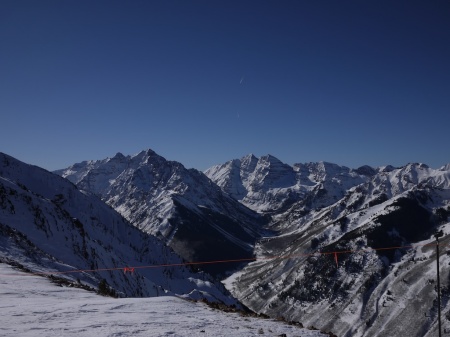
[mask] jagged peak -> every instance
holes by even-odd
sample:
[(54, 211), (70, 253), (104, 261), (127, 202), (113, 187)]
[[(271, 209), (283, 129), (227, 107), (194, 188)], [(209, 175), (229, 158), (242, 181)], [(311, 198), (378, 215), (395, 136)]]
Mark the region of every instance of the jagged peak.
[(215, 167), (216, 168), (235, 167), (236, 167), (240, 166), (241, 160), (239, 159), (231, 159), (222, 164), (214, 165), (213, 168)]
[(248, 170), (252, 171), (255, 168), (258, 161), (258, 158), (252, 154), (249, 154), (240, 159), (241, 168), (245, 168), (243, 169)]
[(150, 149), (145, 149), (147, 150), (143, 150), (136, 154), (131, 156), (131, 162), (135, 164), (139, 162), (139, 165), (147, 164), (151, 162), (158, 161), (168, 162), (165, 158), (159, 155), (154, 151)]
[[(123, 155), (121, 152), (117, 152), (114, 156), (109, 158), (109, 157), (103, 160), (94, 161), (93, 163), (103, 162), (106, 163), (111, 162), (115, 163), (119, 162), (119, 163), (127, 160), (127, 156)], [(85, 163), (88, 164), (90, 163)]]
[(241, 166), (241, 160), (237, 159), (233, 159), (218, 167), (226, 167), (230, 169), (235, 169), (239, 170)]
[(241, 162), (249, 162), (254, 161), (259, 159), (253, 154), (251, 153), (245, 156), (240, 159)]
[(111, 158), (114, 159), (122, 159), (126, 158), (121, 152), (117, 152), (115, 156)]
[(144, 150), (143, 150), (132, 156), (132, 158), (138, 157), (139, 158), (146, 156), (153, 156), (157, 155), (156, 152), (155, 152), (149, 148)]
[(260, 157), (262, 158), (273, 161), (280, 161), (279, 159), (274, 156), (270, 154), (265, 155)]
[(385, 166), (381, 166), (377, 169), (379, 169), (379, 172), (391, 172), (397, 169), (393, 166), (391, 165), (387, 165)]

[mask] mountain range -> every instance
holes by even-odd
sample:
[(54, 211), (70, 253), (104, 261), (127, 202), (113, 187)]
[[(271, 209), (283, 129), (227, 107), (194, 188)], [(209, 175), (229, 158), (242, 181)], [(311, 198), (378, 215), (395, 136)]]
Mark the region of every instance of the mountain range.
[(37, 275), (46, 276), (64, 284), (91, 289), (98, 289), (117, 296), (152, 296), (175, 295), (196, 300), (203, 299), (213, 302), (221, 302), (230, 305), (240, 305), (226, 290), (222, 285), (207, 274), (194, 271), (169, 247), (153, 236), (143, 232), (130, 224), (118, 213), (95, 196), (86, 191), (81, 191), (73, 184), (66, 179), (38, 167), (23, 163), (5, 154), (0, 153), (0, 262), (7, 263)]
[[(353, 169), (325, 162), (287, 165), (271, 156), (260, 157), (247, 156), (208, 169), (205, 173), (225, 191), (248, 207), (271, 216), (269, 227), (276, 235), (261, 239), (254, 249), (258, 259), (230, 278), (227, 283), (233, 294), (253, 310), (274, 316), (281, 315), (289, 319), (331, 330), (339, 336), (435, 336), (437, 327), (436, 254), (433, 234), (440, 229), (445, 233), (440, 245), (447, 247), (450, 210), (450, 164), (435, 170), (423, 164), (413, 163), (397, 168), (390, 166), (375, 168), (365, 166)], [(444, 282), (441, 288), (443, 299), (444, 328), (449, 330), (449, 256), (445, 254), (439, 259)]]
[[(270, 155), (259, 157), (251, 155), (209, 168), (203, 173), (176, 162), (166, 160), (150, 149), (131, 156), (117, 154), (111, 158), (83, 162), (55, 172), (64, 188), (61, 198), (57, 189), (48, 195), (34, 180), (47, 181), (48, 172), (32, 167), (35, 171), (17, 176), (24, 169), (10, 168), (4, 163), (0, 172), (4, 185), (0, 205), (4, 215), (3, 224), (19, 206), (11, 202), (10, 189), (31, 196), (32, 204), (48, 202), (50, 206), (40, 205), (41, 213), (47, 214), (49, 208), (62, 208), (69, 213), (63, 233), (79, 233), (55, 236), (55, 240), (70, 242), (68, 255), (76, 253), (78, 264), (89, 264), (98, 259), (91, 258), (88, 242), (84, 243), (77, 221), (81, 222), (85, 231), (88, 223), (98, 226), (87, 209), (94, 209), (95, 219), (108, 210), (120, 212), (117, 221), (127, 230), (111, 229), (111, 247), (135, 244), (146, 240), (176, 261), (203, 262), (196, 266), (205, 272), (171, 268), (171, 279), (162, 281), (163, 277), (142, 276), (169, 292), (170, 285), (160, 285), (175, 279), (182, 283), (184, 273), (194, 273), (187, 278), (197, 284), (209, 274), (222, 281), (234, 297), (254, 311), (332, 332), (340, 337), (361, 336), (433, 336), (437, 334), (436, 242), (433, 234), (442, 230), (440, 263), (443, 328), (450, 331), (450, 257), (447, 253), (450, 207), (450, 164), (435, 170), (422, 163), (411, 163), (401, 167), (390, 166), (349, 168), (327, 162), (287, 164)], [(207, 280), (210, 288), (192, 292), (231, 303), (230, 295), (211, 278)], [(25, 203), (29, 220), (34, 222), (41, 237), (30, 242), (44, 242), (51, 234), (32, 206)], [(147, 263), (140, 254), (148, 243), (120, 258), (122, 262)], [(133, 295), (116, 277), (97, 275), (96, 283), (102, 277), (120, 291)], [(142, 283), (137, 289), (145, 296), (153, 296)], [(12, 258), (17, 245), (7, 250)], [(136, 234), (126, 242), (127, 231)], [(118, 263), (107, 259), (103, 265)], [(113, 223), (102, 218), (100, 224)], [(133, 253), (136, 260), (127, 260)], [(101, 236), (92, 235), (103, 243)], [(10, 178), (2, 172), (9, 170)], [(33, 182), (26, 181), (32, 174)], [(26, 255), (23, 247), (20, 256)], [(51, 266), (61, 271), (61, 266)]]
[[(187, 261), (213, 261), (252, 258), (255, 243), (264, 233), (263, 225), (267, 222), (264, 217), (241, 204), (226, 193), (202, 173), (193, 169), (188, 170), (180, 163), (166, 160), (151, 150), (145, 150), (133, 156), (125, 156), (119, 153), (107, 159), (77, 163), (66, 169), (54, 172), (77, 185), (80, 189), (92, 192), (117, 211), (136, 227), (159, 238)], [(224, 275), (237, 268), (241, 263), (223, 263), (221, 264), (203, 264), (202, 269), (215, 275)]]

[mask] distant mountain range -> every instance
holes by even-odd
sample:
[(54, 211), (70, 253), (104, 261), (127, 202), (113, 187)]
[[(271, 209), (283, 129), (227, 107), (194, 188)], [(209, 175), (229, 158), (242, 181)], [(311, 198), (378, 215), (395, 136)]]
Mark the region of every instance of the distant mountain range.
[[(168, 246), (187, 261), (217, 262), (200, 266), (218, 278), (230, 277), (224, 282), (235, 297), (254, 311), (301, 322), (306, 326), (314, 326), (326, 331), (332, 331), (339, 337), (362, 336), (435, 336), (437, 327), (436, 256), (433, 233), (443, 230), (440, 264), (441, 270), (444, 328), (450, 330), (450, 257), (447, 252), (450, 210), (450, 164), (435, 170), (419, 163), (412, 163), (398, 168), (390, 166), (374, 168), (366, 166), (355, 169), (324, 162), (288, 165), (270, 155), (258, 158), (251, 155), (212, 167), (204, 172), (185, 169), (180, 163), (168, 161), (149, 149), (132, 156), (117, 155), (101, 160), (83, 162), (55, 172), (75, 184), (85, 198), (94, 198), (93, 209), (109, 209), (99, 199), (117, 211), (136, 228), (149, 240), (159, 239), (155, 245)], [(8, 189), (0, 200), (4, 213), (10, 209)], [(84, 229), (91, 217), (76, 214), (69, 217), (81, 220)], [(123, 232), (114, 232), (114, 238), (120, 245), (125, 238)], [(51, 203), (61, 204), (54, 194), (48, 197), (38, 191)], [(89, 205), (76, 203), (71, 207), (86, 211)], [(83, 255), (83, 240), (78, 237), (78, 250)], [(120, 290), (119, 282), (109, 278), (107, 282), (116, 284)], [(15, 178), (15, 185), (25, 184)], [(33, 171), (37, 180), (41, 173)], [(72, 194), (66, 192), (64, 201)]]
[[(352, 169), (325, 162), (302, 164), (296, 164), (291, 167), (270, 156), (261, 157), (248, 156), (208, 169), (205, 173), (225, 191), (250, 208), (271, 216), (270, 229), (278, 232), (274, 236), (261, 239), (254, 250), (259, 259), (231, 278), (229, 287), (234, 295), (255, 311), (286, 318), (332, 331), (339, 336), (436, 336), (437, 323), (436, 260), (433, 233), (442, 229), (446, 234), (442, 239), (442, 249), (447, 254), (450, 208), (450, 164), (435, 170), (423, 164), (414, 163), (398, 168), (390, 166), (375, 168), (364, 166), (357, 169)], [(449, 255), (444, 253), (440, 260), (441, 271), (444, 282), (442, 287), (443, 301), (444, 328), (450, 331)], [(272, 258), (278, 256), (289, 257), (284, 259)]]
[(347, 190), (364, 182), (376, 173), (375, 169), (365, 166), (355, 170), (325, 162), (289, 165), (283, 163), (275, 157), (269, 155), (257, 158), (251, 154), (240, 159), (230, 161), (222, 165), (213, 166), (204, 173), (228, 194), (248, 207), (260, 213), (274, 214), (288, 209), (296, 202), (303, 201), (305, 213), (314, 208), (323, 207), (343, 197)]

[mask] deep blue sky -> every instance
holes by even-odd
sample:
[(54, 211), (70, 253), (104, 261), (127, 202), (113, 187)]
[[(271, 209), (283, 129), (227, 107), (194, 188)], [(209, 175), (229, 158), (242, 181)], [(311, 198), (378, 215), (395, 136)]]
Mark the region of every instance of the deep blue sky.
[(2, 0), (0, 6), (0, 150), (21, 160), (52, 170), (65, 167), (75, 162), (112, 156), (117, 152), (131, 155), (149, 147), (166, 158), (200, 170), (251, 153), (260, 156), (270, 153), (289, 164), (323, 160), (355, 168), (364, 164), (375, 166), (390, 164), (398, 166), (411, 162), (422, 162), (437, 168), (450, 161), (450, 4), (448, 0), (398, 1), (244, 0), (190, 0), (130, 1), (68, 0), (40, 1)]

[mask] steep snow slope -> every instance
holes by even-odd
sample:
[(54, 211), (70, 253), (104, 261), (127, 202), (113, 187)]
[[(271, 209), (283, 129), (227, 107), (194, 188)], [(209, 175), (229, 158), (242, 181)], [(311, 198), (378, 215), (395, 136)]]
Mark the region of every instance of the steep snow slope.
[(251, 317), (243, 317), (236, 313), (226, 313), (212, 309), (203, 304), (190, 302), (174, 297), (167, 297), (115, 299), (99, 296), (84, 290), (57, 286), (42, 278), (14, 270), (10, 267), (0, 263), (0, 323), (2, 336), (27, 336), (31, 337), (50, 336), (98, 336), (194, 336), (280, 336), (284, 334), (288, 336), (318, 337), (325, 336), (317, 331), (312, 331), (270, 320)]
[[(236, 303), (219, 284), (215, 284), (207, 275), (195, 273), (182, 266), (176, 267), (140, 268), (133, 273), (125, 273), (123, 269), (128, 266), (136, 267), (175, 264), (182, 264), (183, 260), (168, 247), (152, 236), (143, 233), (127, 222), (116, 212), (96, 197), (79, 191), (76, 186), (61, 177), (34, 166), (25, 164), (7, 155), (0, 153), (0, 261), (21, 265), (35, 272), (50, 273), (97, 288), (101, 280), (105, 280), (119, 296), (155, 296), (165, 294), (177, 294), (193, 298), (206, 298), (231, 304)], [(71, 272), (76, 270), (91, 270), (87, 272)]]
[[(363, 182), (348, 189), (334, 203), (330, 197), (322, 204), (318, 203), (317, 193), (312, 203), (317, 207), (310, 207), (312, 200), (300, 199), (292, 203), (288, 210), (274, 214), (272, 226), (279, 230), (279, 235), (262, 239), (255, 249), (260, 260), (250, 264), (227, 283), (234, 295), (255, 311), (285, 317), (332, 331), (339, 336), (436, 336), (437, 307), (436, 303), (436, 266), (434, 246), (424, 246), (434, 242), (432, 235), (437, 229), (443, 229), (446, 234), (442, 240), (441, 250), (447, 252), (450, 229), (450, 171), (445, 168), (434, 170), (422, 164), (410, 164), (400, 168), (386, 167), (377, 169), (363, 168)], [(440, 260), (442, 285), (444, 328), (449, 329), (450, 308), (449, 303), (449, 256), (443, 253)], [(339, 190), (342, 179), (326, 179), (321, 184), (328, 192)], [(315, 180), (325, 179), (315, 176)], [(387, 247), (405, 247), (385, 249)]]
[[(169, 244), (176, 252), (189, 261), (203, 261), (246, 258), (251, 257), (255, 240), (260, 237), (264, 220), (261, 216), (245, 207), (225, 193), (202, 173), (196, 170), (187, 170), (180, 163), (167, 160), (148, 149), (133, 156), (124, 156), (120, 154), (108, 159), (80, 163), (56, 172), (74, 183), (81, 189), (95, 193), (137, 227), (146, 232), (157, 236)], [(206, 265), (205, 269), (213, 273), (221, 273), (236, 268), (236, 264), (222, 264), (220, 265)]]

